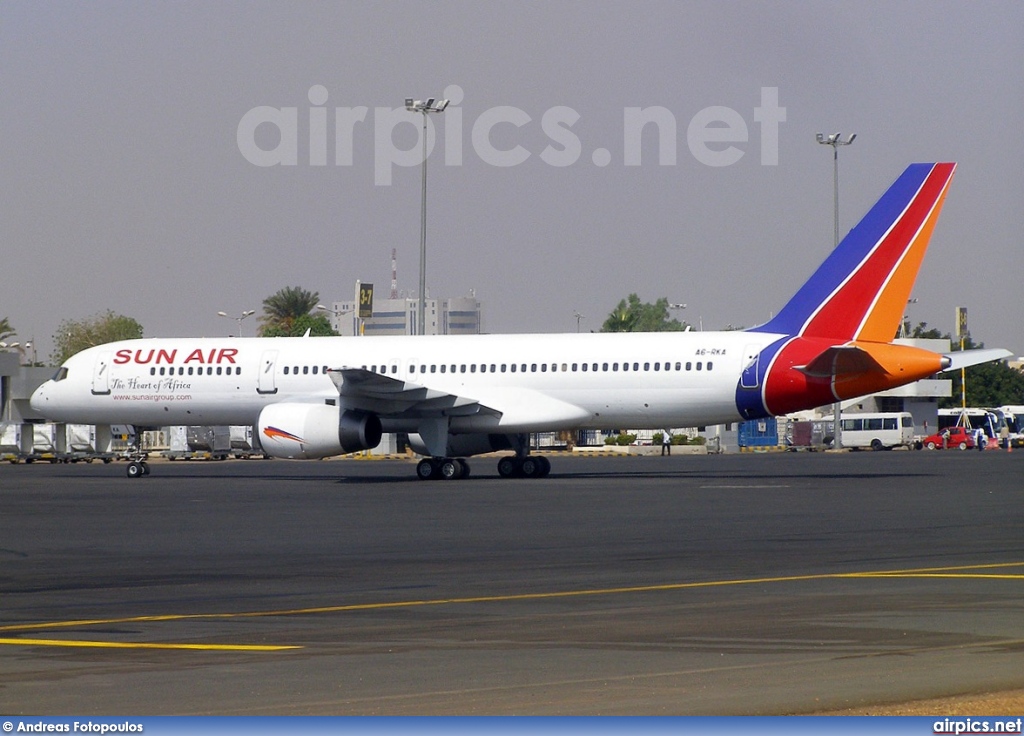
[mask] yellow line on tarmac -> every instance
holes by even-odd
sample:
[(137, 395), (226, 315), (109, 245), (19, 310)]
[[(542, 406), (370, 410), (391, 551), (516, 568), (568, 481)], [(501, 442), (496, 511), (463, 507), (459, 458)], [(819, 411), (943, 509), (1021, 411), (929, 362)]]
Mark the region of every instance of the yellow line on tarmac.
[(87, 648), (130, 649), (185, 650), (218, 651), (251, 651), (255, 652), (300, 649), (300, 646), (242, 645), (208, 644), (158, 643), (144, 642), (140, 643), (45, 639), (0, 638), (0, 645), (42, 646)]
[[(188, 614), (174, 614), (62, 621), (0, 626), (0, 632), (43, 630), (129, 623), (154, 623), (176, 621), (275, 617), (395, 609), (431, 606), (555, 599), (635, 593), (664, 592), (691, 589), (823, 580), (870, 578), (930, 578), (1024, 579), (1024, 574), (1003, 573), (999, 574), (980, 572), (1024, 566), (1024, 561), (1014, 562), (957, 566), (765, 577), (577, 590), (465, 597), (457, 597), (384, 602), (376, 602), (306, 608), (240, 612)], [(174, 648), (201, 648), (206, 645), (175, 645)], [(28, 640), (18, 639), (13, 641), (23, 643)]]

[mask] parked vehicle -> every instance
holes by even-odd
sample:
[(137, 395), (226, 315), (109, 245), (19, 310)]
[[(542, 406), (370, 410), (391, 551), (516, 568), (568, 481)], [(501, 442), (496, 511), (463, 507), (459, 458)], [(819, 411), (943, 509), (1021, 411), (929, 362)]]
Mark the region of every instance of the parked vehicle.
[(959, 426), (953, 426), (927, 437), (923, 441), (924, 447), (930, 450), (939, 449), (947, 449), (957, 448), (961, 450), (973, 449), (976, 445), (973, 437), (972, 430)]
[(912, 447), (914, 443), (914, 421), (910, 412), (887, 412), (883, 413), (862, 413), (841, 415), (841, 443), (844, 448), (882, 450), (888, 450), (894, 447)]

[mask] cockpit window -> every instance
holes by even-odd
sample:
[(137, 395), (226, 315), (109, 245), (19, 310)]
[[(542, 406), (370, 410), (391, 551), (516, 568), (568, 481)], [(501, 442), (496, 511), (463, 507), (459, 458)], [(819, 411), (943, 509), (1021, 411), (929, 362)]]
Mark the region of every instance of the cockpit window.
[(65, 366), (61, 366), (51, 379), (55, 382), (59, 382), (67, 378), (68, 374), (68, 370)]

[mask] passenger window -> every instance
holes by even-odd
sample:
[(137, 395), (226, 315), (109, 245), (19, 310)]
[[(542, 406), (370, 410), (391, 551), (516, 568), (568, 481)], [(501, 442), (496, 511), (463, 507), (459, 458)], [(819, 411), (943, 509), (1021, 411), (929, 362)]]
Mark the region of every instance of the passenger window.
[(603, 363), (602, 366), (602, 370), (606, 372), (607, 371), (609, 366), (608, 363)]
[(465, 373), (466, 371), (466, 365), (464, 364), (463, 363), (460, 367), (460, 371), (461, 373)]
[(496, 373), (496, 366), (495, 364), (491, 364), (490, 367), (490, 372), (494, 373), (495, 371)]
[(613, 372), (617, 372), (619, 368), (619, 364), (616, 362), (612, 364), (612, 368)]
[(541, 372), (547, 372), (547, 364), (541, 364)]
[(430, 371), (431, 373), (435, 373), (436, 371), (436, 365), (432, 364), (430, 367)]
[(654, 370), (656, 371), (660, 371), (660, 364), (659, 362), (655, 362), (654, 365)]
[(303, 366), (302, 371), (303, 375), (308, 375), (309, 373), (309, 366)]
[(639, 371), (639, 364), (638, 362), (634, 362), (633, 365), (633, 370), (635, 371)]
[(675, 369), (676, 371), (680, 371), (681, 369), (681, 364), (680, 362), (676, 362), (675, 365)]
[(686, 362), (685, 366), (685, 370), (687, 371), (691, 371), (692, 369), (692, 363), (690, 362)]
[(155, 367), (151, 367), (150, 370), (150, 374), (151, 376), (155, 376), (156, 374), (156, 369)]
[(221, 366), (217, 366), (216, 372), (218, 376), (221, 375), (222, 375), (222, 368)]
[(194, 368), (191, 366), (189, 366), (188, 369), (188, 375), (191, 376), (194, 374)]
[(319, 370), (319, 366), (313, 366), (313, 367), (312, 371), (314, 375), (317, 375)]
[(565, 364), (563, 363), (561, 367), (562, 372), (566, 372), (567, 370), (567, 364)]
[(165, 374), (165, 369), (164, 367), (160, 367), (159, 371), (159, 375), (164, 376)]
[(582, 365), (582, 371), (587, 372), (588, 370), (588, 364), (584, 363)]
[(504, 373), (506, 372), (507, 364), (501, 364), (501, 372)]
[(515, 373), (517, 370), (517, 365), (515, 364), (511, 364), (510, 369), (511, 367), (511, 372)]
[(650, 364), (649, 362), (645, 362), (644, 365), (644, 371), (649, 371), (650, 369)]
[(470, 367), (470, 371), (471, 373), (475, 373), (476, 371), (476, 364), (471, 364)]
[(443, 363), (440, 367), (440, 371), (442, 374), (446, 372), (446, 365), (444, 364)]
[(537, 370), (537, 364), (531, 364), (531, 372), (536, 372)]
[(696, 361), (696, 369), (697, 371), (701, 371), (702, 369), (702, 362), (698, 361), (697, 363)]

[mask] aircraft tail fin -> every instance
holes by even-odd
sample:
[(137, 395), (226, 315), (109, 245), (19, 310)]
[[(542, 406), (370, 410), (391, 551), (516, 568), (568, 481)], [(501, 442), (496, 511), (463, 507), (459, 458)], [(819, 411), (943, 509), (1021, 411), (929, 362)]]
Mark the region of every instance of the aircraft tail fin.
[(895, 336), (956, 166), (952, 163), (917, 163), (909, 166), (775, 317), (752, 331), (845, 341), (890, 342)]

